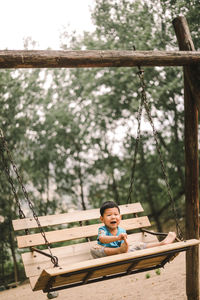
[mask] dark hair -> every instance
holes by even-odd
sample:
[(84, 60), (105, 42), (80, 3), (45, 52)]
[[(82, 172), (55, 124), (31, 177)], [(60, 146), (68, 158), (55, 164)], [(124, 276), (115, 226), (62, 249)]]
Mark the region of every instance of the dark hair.
[(113, 201), (107, 201), (103, 203), (100, 208), (100, 213), (102, 217), (103, 215), (105, 210), (109, 208), (114, 208), (115, 206), (118, 210), (120, 214), (120, 210), (117, 204)]

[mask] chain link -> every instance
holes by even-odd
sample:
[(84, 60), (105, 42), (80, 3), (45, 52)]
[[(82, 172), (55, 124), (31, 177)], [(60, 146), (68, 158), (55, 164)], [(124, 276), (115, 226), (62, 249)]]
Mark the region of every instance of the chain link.
[(175, 221), (177, 234), (180, 239), (183, 239), (183, 234), (178, 222), (177, 211), (176, 212), (175, 202), (173, 198), (171, 189), (169, 183), (164, 164), (160, 147), (158, 141), (158, 135), (153, 122), (151, 115), (149, 103), (148, 104), (145, 88), (146, 88), (144, 80), (144, 71), (139, 67), (139, 71), (137, 74), (140, 80), (141, 90), (141, 94), (142, 102), (144, 105), (145, 110), (147, 114), (148, 119), (152, 128), (153, 132), (154, 139), (156, 144), (156, 148), (158, 153), (164, 178), (167, 189), (168, 194), (172, 208), (173, 213), (174, 215), (174, 219)]
[(6, 149), (5, 148), (5, 140), (1, 128), (0, 131), (0, 136), (1, 142), (0, 144), (1, 160), (6, 174), (12, 190), (16, 203), (17, 206), (19, 211), (19, 216), (21, 219), (26, 218), (25, 214), (24, 213), (21, 208), (21, 207), (17, 193), (16, 189), (15, 188), (14, 183), (10, 175), (10, 168), (8, 166), (4, 153)]
[[(12, 179), (10, 173), (10, 169), (8, 166), (7, 161), (4, 154), (6, 151), (8, 159), (9, 160), (16, 175), (19, 184), (21, 188), (25, 198), (32, 212), (34, 218), (37, 224), (41, 234), (49, 251), (51, 256), (51, 260), (55, 267), (59, 266), (58, 265), (58, 258), (54, 256), (53, 255), (50, 247), (50, 243), (48, 241), (46, 237), (46, 235), (41, 225), (38, 217), (34, 210), (34, 208), (33, 204), (29, 198), (28, 194), (24, 185), (21, 177), (19, 173), (16, 165), (13, 160), (10, 152), (8, 148), (6, 140), (3, 133), (2, 129), (0, 129), (0, 147), (1, 157), (4, 168), (6, 174), (12, 190), (19, 212), (19, 217), (23, 219), (23, 218), (27, 218), (26, 217), (21, 207), (21, 205)], [(27, 229), (25, 230), (26, 234), (29, 234), (29, 230)]]

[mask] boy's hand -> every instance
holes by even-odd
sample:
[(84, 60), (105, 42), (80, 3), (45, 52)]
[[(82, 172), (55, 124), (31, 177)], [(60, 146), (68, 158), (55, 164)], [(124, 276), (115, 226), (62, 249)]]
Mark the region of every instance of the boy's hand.
[(125, 233), (121, 233), (122, 234), (119, 234), (118, 238), (120, 239), (118, 240), (123, 240), (127, 239), (127, 234)]

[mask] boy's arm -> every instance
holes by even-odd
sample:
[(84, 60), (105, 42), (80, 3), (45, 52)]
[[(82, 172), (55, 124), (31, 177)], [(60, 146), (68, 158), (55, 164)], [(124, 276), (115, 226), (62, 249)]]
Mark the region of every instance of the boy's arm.
[(98, 238), (101, 243), (106, 244), (117, 241), (121, 240), (125, 240), (123, 239), (127, 238), (127, 234), (126, 233), (122, 233), (118, 236), (106, 236), (105, 233), (101, 233), (99, 237)]

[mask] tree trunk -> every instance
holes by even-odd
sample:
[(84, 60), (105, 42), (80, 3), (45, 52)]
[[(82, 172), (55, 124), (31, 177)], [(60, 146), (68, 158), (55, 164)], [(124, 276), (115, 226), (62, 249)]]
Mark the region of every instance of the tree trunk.
[(4, 261), (4, 245), (2, 240), (1, 245), (1, 272), (2, 282), (4, 285), (5, 281), (5, 276)]
[(118, 191), (116, 181), (114, 175), (114, 171), (112, 168), (112, 186), (115, 202), (118, 204), (116, 205), (120, 205), (120, 200)]
[(80, 164), (78, 168), (78, 173), (80, 185), (81, 193), (81, 203), (83, 210), (86, 210), (87, 209), (86, 206), (84, 198), (84, 194), (83, 183), (82, 174)]

